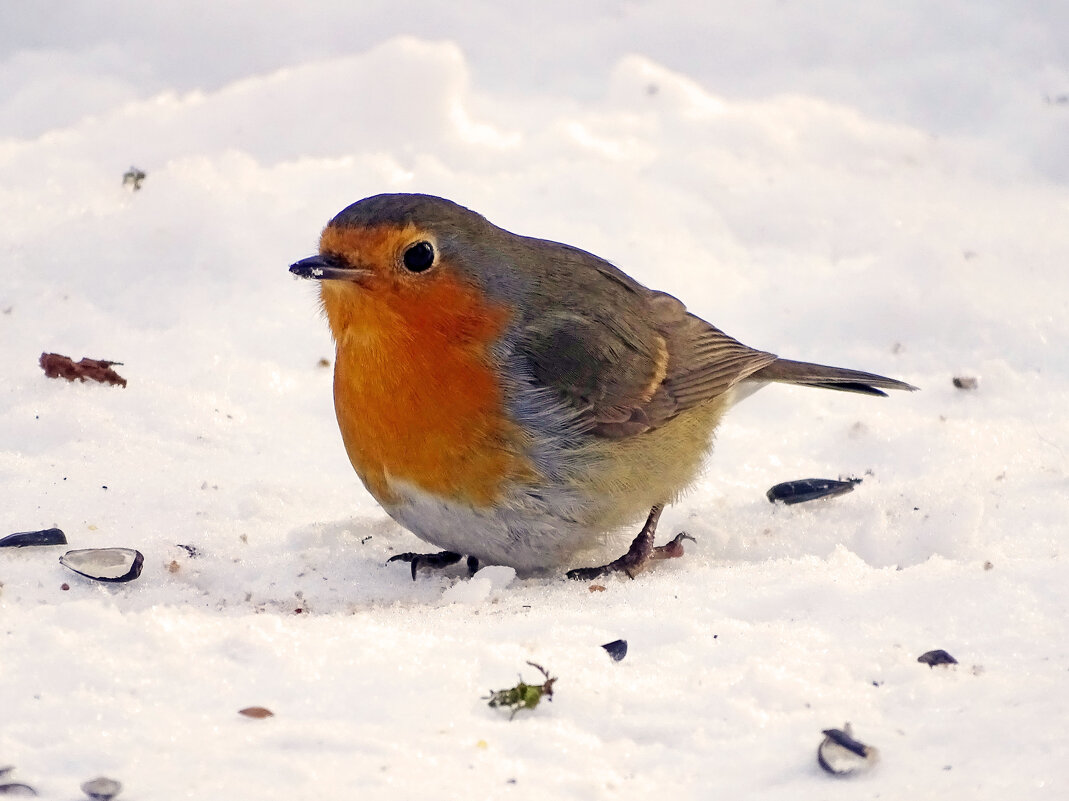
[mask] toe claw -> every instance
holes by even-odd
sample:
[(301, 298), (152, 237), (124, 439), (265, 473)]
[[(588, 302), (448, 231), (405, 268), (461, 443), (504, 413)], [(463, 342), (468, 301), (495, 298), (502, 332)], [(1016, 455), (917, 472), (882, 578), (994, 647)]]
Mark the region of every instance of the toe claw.
[(610, 572), (609, 566), (596, 567), (580, 568), (567, 571), (566, 576), (567, 579), (579, 581), (589, 581), (600, 577)]
[(684, 555), (683, 540), (689, 540), (696, 543), (695, 538), (684, 532), (680, 532), (674, 539), (664, 545), (656, 547), (651, 555), (651, 559), (660, 559), (677, 558)]
[[(433, 569), (440, 569), (456, 563), (462, 558), (460, 554), (449, 551), (444, 551), (433, 554), (424, 554), (409, 552), (394, 555), (387, 560), (387, 564), (396, 561), (410, 562), (412, 581), (416, 580), (418, 570), (422, 567)], [(471, 559), (469, 557), (469, 568)]]

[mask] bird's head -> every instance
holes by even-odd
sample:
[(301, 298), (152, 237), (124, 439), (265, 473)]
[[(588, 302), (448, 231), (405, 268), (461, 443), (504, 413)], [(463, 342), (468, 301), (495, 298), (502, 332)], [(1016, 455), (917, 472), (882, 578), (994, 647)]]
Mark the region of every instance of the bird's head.
[(318, 254), (294, 263), (289, 270), (297, 276), (321, 281), (321, 299), (334, 337), (339, 343), (352, 336), (368, 343), (381, 336), (448, 341), (459, 344), (473, 339), (487, 341), (499, 333), (510, 315), (507, 297), (510, 293), (496, 275), (508, 269), (493, 246), (503, 236), (509, 236), (479, 215), (448, 200), (426, 195), (384, 194), (358, 201), (337, 214), (322, 231)]

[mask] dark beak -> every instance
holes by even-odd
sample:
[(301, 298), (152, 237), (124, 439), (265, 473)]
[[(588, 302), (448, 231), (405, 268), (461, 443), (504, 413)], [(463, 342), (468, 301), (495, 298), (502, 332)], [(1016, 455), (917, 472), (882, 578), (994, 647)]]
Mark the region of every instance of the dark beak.
[(299, 277), (318, 280), (342, 280), (355, 282), (369, 274), (367, 271), (347, 266), (341, 259), (330, 255), (315, 255), (298, 261), (289, 267), (289, 271)]

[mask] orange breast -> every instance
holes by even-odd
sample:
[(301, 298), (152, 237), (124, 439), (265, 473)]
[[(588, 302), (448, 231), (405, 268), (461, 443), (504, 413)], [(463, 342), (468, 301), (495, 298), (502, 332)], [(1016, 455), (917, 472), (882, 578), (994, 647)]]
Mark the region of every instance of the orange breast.
[(321, 292), (337, 345), (334, 392), (337, 417), (349, 459), (371, 493), (386, 505), (399, 501), (387, 479), (400, 479), (433, 494), (483, 507), (498, 497), (504, 483), (530, 474), (518, 428), (505, 417), (501, 387), (490, 366), (489, 347), (500, 334), (509, 316), (503, 309), (488, 306), (475, 290), (443, 272), (414, 289), (378, 276), (363, 286), (325, 281)]

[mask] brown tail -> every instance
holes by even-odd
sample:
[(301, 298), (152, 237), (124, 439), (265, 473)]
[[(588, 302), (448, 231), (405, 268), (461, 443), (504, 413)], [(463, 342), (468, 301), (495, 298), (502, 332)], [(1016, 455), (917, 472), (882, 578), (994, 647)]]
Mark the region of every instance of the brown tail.
[(777, 360), (750, 375), (747, 380), (781, 382), (879, 396), (886, 396), (885, 389), (915, 391), (916, 387), (900, 381), (865, 372), (783, 359)]

